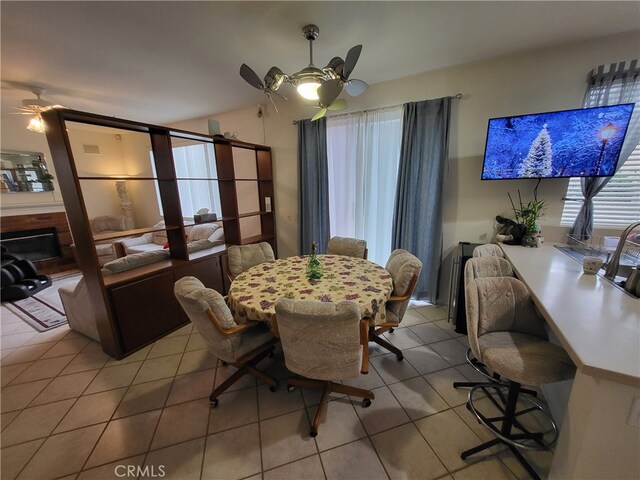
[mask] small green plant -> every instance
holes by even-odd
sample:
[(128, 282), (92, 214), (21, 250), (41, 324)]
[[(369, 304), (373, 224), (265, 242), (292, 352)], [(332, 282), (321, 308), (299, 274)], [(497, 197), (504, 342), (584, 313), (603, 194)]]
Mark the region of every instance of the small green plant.
[(41, 180), (42, 182), (47, 183), (51, 183), (54, 178), (52, 174), (48, 173), (46, 173), (42, 175)]
[(525, 205), (522, 201), (520, 191), (518, 190), (519, 209), (516, 207), (510, 194), (508, 194), (514, 213), (516, 223), (523, 226), (525, 233), (536, 233), (536, 226), (538, 219), (543, 216), (542, 210), (545, 204), (543, 200), (538, 201), (536, 197)]

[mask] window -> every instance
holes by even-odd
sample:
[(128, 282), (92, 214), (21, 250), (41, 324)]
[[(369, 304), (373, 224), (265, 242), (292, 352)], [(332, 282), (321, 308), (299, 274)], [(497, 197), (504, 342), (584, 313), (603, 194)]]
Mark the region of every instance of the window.
[[(602, 227), (625, 227), (632, 223), (640, 220), (640, 144), (635, 149), (626, 161), (600, 193), (593, 199), (594, 207), (594, 225)], [(582, 204), (583, 196), (581, 190), (580, 178), (571, 178), (569, 184), (564, 208), (561, 221), (561, 225), (573, 225), (576, 216)]]
[[(183, 217), (190, 218), (202, 208), (207, 208), (210, 213), (217, 213), (221, 218), (221, 207), (219, 189), (217, 180), (216, 163), (213, 143), (198, 143), (196, 144), (172, 147), (180, 200)], [(150, 151), (152, 165), (155, 169), (152, 153)], [(157, 203), (161, 206), (161, 201)], [(157, 192), (159, 201), (159, 192)]]
[[(632, 223), (640, 220), (640, 146), (638, 142), (640, 125), (640, 88), (635, 79), (637, 61), (632, 61), (628, 70), (625, 70), (625, 63), (611, 65), (609, 72), (604, 74), (604, 65), (592, 73), (590, 86), (587, 92), (584, 103), (585, 108), (603, 105), (613, 105), (623, 103), (636, 103), (619, 162), (621, 163), (617, 172), (593, 199), (594, 210), (593, 215), (593, 225), (597, 227), (625, 227)], [(582, 192), (580, 178), (571, 178), (568, 187), (561, 221), (561, 225), (573, 225), (584, 198)]]
[(327, 145), (329, 189), (330, 230), (332, 236), (341, 236), (366, 239), (369, 252), (368, 258), (376, 263), (384, 265), (391, 251), (391, 236), (402, 133), (402, 106), (327, 118)]

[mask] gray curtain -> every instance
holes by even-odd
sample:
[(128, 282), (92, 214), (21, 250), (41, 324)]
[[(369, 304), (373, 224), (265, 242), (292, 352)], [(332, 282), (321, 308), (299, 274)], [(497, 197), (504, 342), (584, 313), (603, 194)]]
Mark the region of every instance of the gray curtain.
[(328, 185), (327, 151), (326, 130), (326, 118), (322, 118), (316, 121), (304, 120), (298, 121), (298, 161), (299, 183), (298, 215), (299, 227), (299, 250), (301, 255), (309, 253), (311, 242), (317, 242), (319, 252), (325, 252), (330, 233)]
[[(588, 84), (583, 103), (583, 108), (637, 102), (640, 95), (640, 68), (638, 68), (638, 60), (633, 60), (630, 64), (628, 69), (625, 69), (625, 62), (611, 65), (606, 74), (604, 65), (600, 66), (589, 76)], [(584, 199), (583, 203), (570, 230), (570, 237), (578, 239), (590, 239), (593, 232), (593, 214), (594, 208), (593, 199), (607, 184), (612, 177), (590, 177), (581, 179), (581, 188)], [(640, 139), (640, 113), (636, 105), (625, 139), (618, 163), (618, 168), (626, 161)]]
[(443, 195), (443, 184), (448, 150), (451, 97), (404, 104), (403, 131), (392, 235), (392, 245), (394, 249), (403, 248), (417, 256), (423, 262), (423, 268), (415, 290), (415, 297), (435, 303), (437, 298), (439, 271), (442, 251)]

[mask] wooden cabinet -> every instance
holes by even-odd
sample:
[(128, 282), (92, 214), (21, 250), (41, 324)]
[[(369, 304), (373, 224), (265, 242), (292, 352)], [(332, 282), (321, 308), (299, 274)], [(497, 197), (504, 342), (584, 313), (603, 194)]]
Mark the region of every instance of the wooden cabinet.
[[(189, 275), (197, 277), (208, 287), (225, 294), (230, 286), (226, 274), (226, 245), (190, 253), (184, 228), (194, 224), (194, 215), (200, 207), (206, 207), (217, 214), (224, 227), (225, 244), (244, 244), (268, 241), (276, 251), (271, 164), (271, 152), (269, 147), (71, 110), (51, 110), (44, 113), (46, 132), (77, 253), (78, 265), (84, 276), (89, 293), (101, 313), (96, 320), (104, 352), (116, 358), (121, 358), (186, 324), (188, 320), (172, 293), (176, 279)], [(141, 235), (145, 233), (166, 236), (169, 259), (103, 277), (95, 249), (95, 241), (114, 240), (125, 235)], [(137, 229), (94, 236), (89, 223), (109, 201), (100, 192), (107, 192), (114, 181), (126, 181), (141, 200), (132, 204), (138, 211)], [(76, 145), (85, 146), (101, 128), (115, 141), (104, 151), (112, 156), (109, 161), (121, 169), (107, 168), (104, 159), (84, 158)], [(183, 154), (191, 147), (202, 148), (209, 152), (198, 168), (191, 168), (189, 155)], [(188, 201), (190, 185), (206, 184), (211, 194)], [(73, 138), (73, 126), (90, 126), (83, 138)], [(129, 134), (137, 136), (126, 148), (119, 144)], [(158, 218), (165, 223), (158, 225)]]
[(122, 345), (125, 352), (132, 351), (148, 343), (152, 339), (156, 338), (180, 326), (184, 322), (179, 313), (179, 306), (173, 295), (174, 275), (172, 271), (135, 281), (110, 290), (110, 295), (114, 317), (119, 327), (122, 340)]

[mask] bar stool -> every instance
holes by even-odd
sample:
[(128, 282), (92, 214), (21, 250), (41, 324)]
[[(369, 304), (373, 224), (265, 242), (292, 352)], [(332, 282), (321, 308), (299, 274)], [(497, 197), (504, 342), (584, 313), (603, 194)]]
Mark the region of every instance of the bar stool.
[[(485, 365), (500, 376), (503, 382), (508, 382), (508, 395), (505, 405), (495, 400), (490, 391), (503, 389), (505, 384), (492, 382), (475, 385), (469, 393), (467, 407), (485, 427), (494, 434), (496, 438), (461, 453), (462, 459), (501, 443), (506, 445), (531, 476), (535, 479), (539, 477), (517, 448), (532, 449), (548, 449), (557, 439), (557, 428), (549, 412), (535, 397), (527, 396), (523, 399), (534, 406), (516, 411), (522, 384), (535, 386), (571, 379), (575, 373), (575, 367), (565, 351), (547, 340), (543, 320), (537, 315), (526, 286), (517, 279), (510, 277), (493, 278), (479, 278), (469, 281), (466, 287), (466, 309), (469, 339), (474, 351), (478, 351)], [(521, 423), (520, 416), (534, 411), (540, 411), (551, 424), (550, 430), (543, 432), (532, 432)], [(481, 390), (503, 414), (496, 417), (488, 417), (480, 411), (474, 403), (474, 394)], [(549, 441), (543, 437), (548, 432), (553, 436)]]
[(473, 253), (473, 257), (490, 257), (495, 256), (504, 258), (504, 254), (502, 250), (498, 245), (492, 244), (487, 244), (483, 245), (480, 245), (474, 249)]
[[(466, 262), (464, 274), (465, 286), (470, 281), (477, 278), (514, 276), (511, 264), (505, 259), (495, 255), (481, 257), (475, 256)], [(488, 372), (485, 365), (480, 361), (480, 351), (473, 351), (473, 344), (470, 343), (470, 347), (467, 351), (466, 356), (467, 363), (479, 373), (484, 376), (490, 381), (499, 381), (499, 376), (493, 373)], [(479, 382), (453, 382), (454, 388), (470, 388), (475, 386)], [(479, 247), (474, 248), (474, 256), (476, 251)]]

